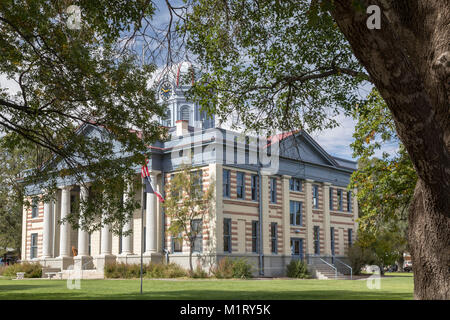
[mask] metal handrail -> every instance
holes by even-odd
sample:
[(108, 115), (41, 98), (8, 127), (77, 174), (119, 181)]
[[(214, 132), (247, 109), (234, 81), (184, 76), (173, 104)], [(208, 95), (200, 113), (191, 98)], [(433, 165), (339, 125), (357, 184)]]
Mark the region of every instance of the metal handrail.
[(351, 267), (343, 262), (339, 259), (335, 257), (333, 257), (335, 261), (339, 262), (340, 263), (350, 269), (350, 275), (352, 281), (352, 267)]
[(334, 269), (335, 273), (335, 279), (337, 279), (337, 268), (331, 264), (327, 262), (323, 259), (319, 257), (320, 260), (327, 265)]

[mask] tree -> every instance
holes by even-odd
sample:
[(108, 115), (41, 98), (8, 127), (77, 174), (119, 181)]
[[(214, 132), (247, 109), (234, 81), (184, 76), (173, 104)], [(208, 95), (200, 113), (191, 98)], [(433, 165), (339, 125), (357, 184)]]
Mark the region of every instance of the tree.
[[(156, 67), (151, 64), (142, 64), (140, 59), (124, 45), (124, 34), (140, 28), (142, 19), (152, 19), (155, 9), (151, 2), (142, 0), (132, 1), (15, 1), (7, 0), (0, 3), (0, 74), (15, 81), (19, 88), (17, 94), (4, 88), (0, 88), (0, 134), (8, 134), (3, 138), (4, 146), (12, 150), (18, 145), (25, 149), (43, 148), (39, 163), (31, 168), (24, 180), (26, 184), (35, 183), (47, 192), (46, 198), (54, 197), (56, 179), (73, 178), (78, 185), (93, 180), (93, 189), (105, 194), (97, 198), (96, 207), (85, 205), (85, 213), (93, 224), (85, 228), (99, 228), (99, 224), (94, 223), (102, 212), (107, 212), (107, 221), (119, 221), (113, 227), (113, 232), (118, 233), (124, 219), (132, 214), (133, 205), (117, 206), (120, 190), (116, 187), (123, 177), (135, 174), (132, 168), (143, 164), (149, 145), (160, 138), (164, 130), (153, 117), (162, 116), (164, 107), (156, 103), (154, 91), (147, 83)], [(79, 215), (75, 214), (68, 217), (73, 227), (78, 227)], [(119, 150), (127, 155), (118, 161), (115, 141), (120, 143)], [(85, 135), (86, 130), (93, 127), (101, 133), (96, 135)], [(55, 170), (57, 162), (63, 165), (62, 170)]]
[(167, 187), (167, 196), (164, 203), (165, 213), (170, 223), (170, 225), (167, 231), (173, 237), (181, 241), (181, 247), (184, 239), (187, 243), (189, 247), (189, 262), (191, 273), (193, 270), (192, 257), (195, 245), (203, 246), (195, 241), (202, 238), (203, 230), (203, 226), (209, 223), (211, 216), (211, 202), (214, 196), (214, 183), (210, 180), (207, 188), (203, 187), (203, 173), (201, 169), (195, 169), (192, 165), (182, 164), (179, 171), (172, 177)]
[[(412, 200), (417, 177), (408, 154), (403, 145), (398, 138), (393, 120), (389, 110), (378, 92), (374, 89), (369, 95), (366, 103), (356, 108), (353, 115), (357, 122), (354, 135), (355, 140), (351, 145), (353, 151), (353, 157), (359, 157), (358, 168), (352, 175), (349, 189), (358, 188), (357, 196), (359, 205), (359, 227), (366, 232), (375, 232), (387, 223), (401, 223), (407, 221), (407, 210)], [(375, 152), (388, 142), (398, 148), (391, 153), (384, 151), (381, 158), (374, 157)]]
[(0, 163), (2, 164), (0, 168), (0, 255), (6, 252), (7, 247), (15, 250), (20, 256), (21, 248), (22, 219), (24, 200), (24, 186), (19, 181), (20, 175), (23, 168), (32, 164), (35, 160), (36, 153), (34, 149), (30, 151), (16, 148), (11, 152), (2, 146), (2, 140), (0, 137)]
[[(413, 0), (351, 0), (273, 1), (263, 0), (247, 1), (197, 0), (186, 20), (186, 28), (190, 36), (188, 45), (206, 71), (193, 90), (192, 95), (206, 109), (223, 117), (235, 110), (244, 124), (256, 130), (301, 128), (310, 130), (337, 125), (330, 117), (339, 112), (351, 113), (360, 99), (356, 89), (363, 83), (371, 83), (376, 87), (391, 113), (397, 134), (408, 153), (418, 178), (409, 212), (409, 241), (415, 273), (415, 299), (450, 299), (450, 293), (450, 196), (450, 133), (448, 87), (450, 53), (447, 40), (450, 36), (450, 7), (447, 1)], [(380, 20), (381, 29), (368, 28), (368, 17)], [(380, 10), (379, 17), (367, 13), (369, 5), (376, 5)]]

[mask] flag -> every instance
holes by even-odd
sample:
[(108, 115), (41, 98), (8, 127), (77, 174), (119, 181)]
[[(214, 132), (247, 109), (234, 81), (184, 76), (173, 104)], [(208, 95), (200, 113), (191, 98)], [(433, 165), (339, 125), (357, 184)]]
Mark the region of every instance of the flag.
[(146, 188), (145, 191), (146, 193), (150, 193), (155, 194), (158, 198), (160, 202), (164, 202), (164, 198), (162, 196), (156, 189), (153, 184), (151, 179), (150, 176), (147, 164), (148, 164), (148, 159), (146, 159), (146, 163), (143, 167), (142, 165), (141, 174), (141, 175), (144, 180)]

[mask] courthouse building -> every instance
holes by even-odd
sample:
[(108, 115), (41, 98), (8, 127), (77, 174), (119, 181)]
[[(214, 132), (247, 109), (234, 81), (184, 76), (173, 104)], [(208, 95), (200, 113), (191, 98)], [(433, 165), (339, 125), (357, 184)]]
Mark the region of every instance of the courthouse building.
[[(276, 135), (269, 138), (248, 136), (228, 129), (199, 110), (199, 106), (186, 100), (184, 93), (191, 84), (182, 81), (182, 75), (188, 73), (188, 65), (184, 63), (177, 66), (174, 72), (163, 72), (154, 82), (160, 99), (168, 104), (166, 117), (159, 119), (162, 125), (169, 127), (170, 139), (157, 142), (150, 147), (151, 157), (148, 165), (151, 178), (159, 192), (167, 197), (166, 188), (181, 164), (192, 157), (192, 165), (203, 177), (200, 182), (205, 191), (211, 181), (215, 186), (211, 214), (207, 221), (193, 221), (203, 229), (194, 244), (194, 263), (207, 269), (224, 256), (245, 258), (252, 264), (256, 275), (276, 276), (285, 274), (286, 266), (292, 259), (304, 259), (319, 271), (324, 268), (342, 270), (348, 250), (354, 240), (357, 227), (358, 207), (354, 193), (346, 189), (357, 163), (331, 156), (305, 132), (300, 130)], [(171, 235), (166, 231), (170, 222), (165, 216), (164, 209), (154, 194), (146, 194), (145, 199), (141, 190), (136, 191), (136, 200), (143, 202), (144, 209), (137, 209), (123, 229), (132, 231), (130, 236), (116, 236), (111, 233), (108, 225), (90, 234), (82, 230), (73, 230), (69, 224), (59, 224), (58, 220), (70, 214), (72, 204), (89, 193), (68, 178), (57, 182), (59, 189), (55, 201), (47, 203), (35, 201), (31, 208), (23, 207), (22, 261), (38, 261), (49, 270), (83, 269), (84, 274), (102, 277), (104, 264), (113, 261), (132, 263), (140, 263), (141, 250), (145, 261), (163, 262), (167, 260), (188, 266), (189, 246), (181, 235)], [(100, 135), (102, 129), (86, 124), (79, 132), (86, 135)], [(27, 197), (43, 194), (36, 186), (27, 186)], [(136, 168), (136, 180), (140, 179), (140, 168)], [(74, 258), (72, 247), (78, 250)]]

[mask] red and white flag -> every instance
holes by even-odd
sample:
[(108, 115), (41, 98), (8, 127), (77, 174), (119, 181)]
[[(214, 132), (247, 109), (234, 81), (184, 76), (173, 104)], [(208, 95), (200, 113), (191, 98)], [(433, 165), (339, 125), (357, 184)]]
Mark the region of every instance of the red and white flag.
[(142, 166), (141, 173), (141, 175), (145, 182), (146, 187), (145, 192), (155, 194), (158, 198), (160, 202), (164, 202), (164, 199), (162, 195), (158, 192), (154, 186), (152, 181), (150, 177), (148, 166), (148, 159), (146, 159), (146, 162), (144, 166)]

